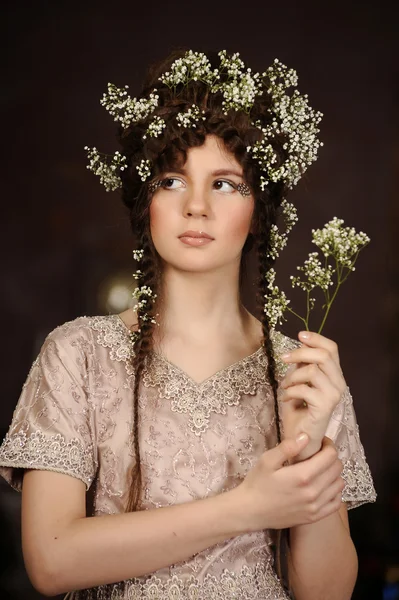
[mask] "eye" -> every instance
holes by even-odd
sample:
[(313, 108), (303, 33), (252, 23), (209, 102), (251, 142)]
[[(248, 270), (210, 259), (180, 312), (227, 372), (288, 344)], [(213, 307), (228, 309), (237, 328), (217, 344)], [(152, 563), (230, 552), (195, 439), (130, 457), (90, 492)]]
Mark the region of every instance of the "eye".
[[(160, 186), (164, 189), (180, 189), (183, 184), (179, 179), (171, 177), (168, 177), (160, 181)], [(175, 185), (173, 185), (180, 182), (181, 186)]]
[[(214, 185), (218, 191), (226, 192), (230, 193), (237, 190), (237, 188), (235, 184), (231, 182), (224, 180), (218, 180), (214, 182)], [(222, 187), (225, 186), (224, 188)]]

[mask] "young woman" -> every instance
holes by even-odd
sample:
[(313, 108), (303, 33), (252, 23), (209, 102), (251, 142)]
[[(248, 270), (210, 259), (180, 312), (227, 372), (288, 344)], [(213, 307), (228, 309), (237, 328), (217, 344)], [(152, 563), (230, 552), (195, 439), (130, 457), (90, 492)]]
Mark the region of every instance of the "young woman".
[[(140, 261), (136, 310), (114, 315), (78, 318), (55, 329), (48, 336), (28, 376), (0, 453), (0, 474), (22, 494), (22, 540), (25, 565), (33, 585), (46, 596), (66, 593), (69, 599), (248, 599), (345, 600), (351, 597), (357, 574), (357, 555), (349, 531), (347, 509), (375, 500), (376, 494), (359, 435), (351, 396), (341, 371), (337, 343), (312, 331), (294, 340), (271, 328), (264, 312), (260, 321), (247, 311), (241, 300), (242, 267), (251, 245), (259, 258), (259, 306), (268, 292), (265, 275), (273, 264), (272, 229), (286, 193), (305, 169), (306, 132), (299, 117), (285, 127), (281, 89), (271, 70), (259, 80), (223, 54), (211, 58), (211, 71), (202, 55), (175, 53), (151, 72), (138, 101), (129, 99), (124, 91), (112, 89), (104, 103), (121, 124), (119, 137), (123, 151), (112, 164), (96, 162), (97, 171), (111, 188), (117, 172), (139, 250), (134, 253)], [(267, 135), (271, 147), (255, 145)]]

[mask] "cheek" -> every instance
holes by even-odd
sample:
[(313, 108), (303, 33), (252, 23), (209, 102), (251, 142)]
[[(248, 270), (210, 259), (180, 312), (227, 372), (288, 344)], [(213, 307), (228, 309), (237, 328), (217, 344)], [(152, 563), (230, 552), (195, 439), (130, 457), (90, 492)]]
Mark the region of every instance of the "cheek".
[(165, 211), (165, 206), (160, 205), (154, 198), (149, 207), (150, 226), (151, 234), (153, 238), (158, 236), (165, 230), (165, 226), (167, 222), (168, 215), (166, 209)]
[(250, 229), (252, 216), (253, 212), (253, 202), (248, 206), (243, 207), (241, 206), (229, 211), (230, 213), (228, 221), (226, 224), (226, 232), (228, 232), (230, 238), (242, 242), (244, 242), (248, 234)]

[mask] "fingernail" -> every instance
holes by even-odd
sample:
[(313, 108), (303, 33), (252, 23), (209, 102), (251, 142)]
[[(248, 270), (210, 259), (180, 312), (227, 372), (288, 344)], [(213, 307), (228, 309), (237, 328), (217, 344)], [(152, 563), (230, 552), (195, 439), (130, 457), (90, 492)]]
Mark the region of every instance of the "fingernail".
[(306, 339), (308, 339), (310, 336), (309, 332), (303, 331), (302, 330), (299, 334), (301, 338)]
[(281, 360), (288, 360), (291, 356), (291, 354), (289, 353), (284, 353), (286, 354), (282, 354), (280, 357)]
[(307, 434), (305, 433), (301, 433), (296, 439), (297, 442), (301, 442), (307, 440), (308, 438)]

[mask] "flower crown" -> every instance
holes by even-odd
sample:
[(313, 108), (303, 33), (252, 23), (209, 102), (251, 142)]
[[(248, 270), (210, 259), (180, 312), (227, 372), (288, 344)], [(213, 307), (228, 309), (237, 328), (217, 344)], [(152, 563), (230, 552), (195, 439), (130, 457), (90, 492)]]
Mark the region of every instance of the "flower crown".
[[(301, 95), (297, 89), (291, 95), (285, 94), (288, 88), (297, 86), (298, 78), (295, 70), (289, 69), (277, 59), (264, 73), (254, 73), (245, 66), (238, 53), (228, 56), (225, 50), (219, 51), (220, 65), (213, 70), (206, 54), (189, 50), (183, 57), (174, 61), (169, 70), (158, 79), (177, 95), (177, 87), (195, 81), (201, 82), (208, 86), (211, 94), (222, 93), (224, 114), (231, 110), (242, 111), (250, 116), (255, 97), (267, 91), (271, 100), (269, 110), (271, 121), (266, 124), (258, 120), (251, 124), (262, 132), (261, 140), (247, 147), (247, 152), (260, 165), (260, 187), (263, 191), (269, 182), (283, 182), (291, 189), (299, 180), (309, 165), (316, 160), (319, 147), (323, 145), (318, 139), (319, 130), (317, 126), (323, 116), (321, 112), (316, 112), (308, 105), (308, 95)], [(159, 97), (155, 88), (146, 98), (131, 98), (127, 93), (128, 85), (121, 89), (109, 82), (107, 91), (100, 102), (123, 128), (149, 119), (158, 106)], [(99, 176), (107, 191), (115, 190), (121, 186), (120, 172), (127, 168), (126, 157), (117, 151), (113, 156), (106, 155), (86, 146), (89, 162), (87, 168)], [(206, 119), (204, 111), (193, 104), (188, 110), (176, 114), (176, 123), (183, 128), (195, 128), (198, 121)], [(154, 114), (143, 136), (144, 143), (147, 138), (161, 136), (166, 126), (165, 120)], [(278, 158), (272, 144), (277, 135), (283, 135), (286, 140), (283, 147), (286, 152), (286, 159), (280, 166), (276, 165)], [(141, 179), (144, 183), (151, 175), (152, 163), (144, 158), (136, 167)]]

